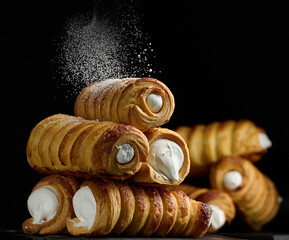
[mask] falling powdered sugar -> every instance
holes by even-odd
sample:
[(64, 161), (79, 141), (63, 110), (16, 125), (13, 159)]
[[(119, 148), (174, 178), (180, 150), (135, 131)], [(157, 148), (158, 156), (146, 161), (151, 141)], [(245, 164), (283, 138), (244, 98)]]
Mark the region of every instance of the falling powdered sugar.
[(66, 32), (66, 35), (61, 49), (62, 51), (60, 56), (62, 73), (66, 81), (70, 82), (76, 89), (81, 88), (93, 82), (110, 78), (118, 78), (120, 73), (122, 72), (123, 65), (119, 58), (118, 50), (119, 48), (118, 44), (119, 36), (116, 29), (109, 25), (93, 19), (88, 25), (84, 19), (78, 18), (69, 21)]
[(99, 8), (104, 7), (97, 5), (94, 9), (93, 16), (89, 19), (83, 15), (79, 15), (67, 21), (64, 33), (63, 40), (59, 46), (59, 54), (58, 59), (59, 71), (65, 81), (64, 84), (68, 84), (72, 87), (71, 91), (74, 93), (93, 82), (114, 78), (133, 77), (149, 77), (155, 73), (152, 62), (155, 58), (152, 45), (148, 40), (148, 36), (141, 30), (139, 17), (136, 13), (133, 5), (124, 5), (124, 3), (116, 5), (116, 9), (110, 9), (110, 14), (104, 13), (100, 13)]

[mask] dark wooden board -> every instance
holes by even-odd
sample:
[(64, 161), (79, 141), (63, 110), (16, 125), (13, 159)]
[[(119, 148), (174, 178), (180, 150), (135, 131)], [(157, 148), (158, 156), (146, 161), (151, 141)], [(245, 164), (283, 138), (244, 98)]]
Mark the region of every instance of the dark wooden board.
[[(77, 237), (69, 235), (48, 235), (44, 236), (38, 235), (28, 235), (19, 230), (0, 230), (0, 240), (5, 239), (26, 240), (53, 240), (57, 239), (66, 240), (82, 240), (86, 239), (91, 240), (97, 239), (98, 240), (151, 240), (149, 239), (158, 240), (187, 240), (193, 238), (161, 238), (157, 237), (153, 238), (145, 238), (137, 237), (139, 238), (116, 237)], [(199, 238), (195, 238), (195, 240), (252, 240), (289, 240), (289, 234), (265, 233), (220, 233), (212, 234), (207, 233), (203, 237)]]

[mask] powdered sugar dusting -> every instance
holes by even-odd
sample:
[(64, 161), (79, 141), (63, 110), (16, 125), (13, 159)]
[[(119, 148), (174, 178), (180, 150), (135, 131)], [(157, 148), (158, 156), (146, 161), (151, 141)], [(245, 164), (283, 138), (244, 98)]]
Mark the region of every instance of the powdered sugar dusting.
[(136, 13), (135, 8), (137, 3), (133, 4), (129, 1), (125, 2), (117, 2), (112, 10), (110, 7), (109, 14), (104, 10), (100, 11), (101, 5), (94, 5), (93, 16), (89, 19), (83, 16), (77, 16), (68, 20), (64, 33), (63, 41), (59, 46), (60, 53), (58, 58), (59, 66), (59, 70), (65, 81), (73, 87), (72, 93), (78, 92), (83, 88), (91, 83), (108, 79), (131, 77), (151, 77), (156, 72), (153, 66), (154, 52), (148, 36), (141, 30), (141, 23), (140, 16)]
[(93, 82), (111, 78), (119, 78), (123, 69), (123, 65), (119, 58), (118, 49), (119, 47), (118, 42), (120, 42), (118, 30), (109, 25), (94, 18), (88, 25), (83, 18), (79, 17), (78, 18), (69, 20), (65, 34), (64, 42), (61, 47), (61, 53), (60, 57), (61, 63), (61, 71), (65, 80), (72, 84), (76, 89), (80, 89)]

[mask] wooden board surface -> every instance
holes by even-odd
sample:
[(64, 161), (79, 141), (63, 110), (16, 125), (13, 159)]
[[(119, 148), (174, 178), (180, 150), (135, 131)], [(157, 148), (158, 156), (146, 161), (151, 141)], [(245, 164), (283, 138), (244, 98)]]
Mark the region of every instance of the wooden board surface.
[[(115, 237), (76, 237), (69, 235), (49, 235), (45, 236), (35, 235), (28, 235), (19, 230), (0, 230), (0, 239), (14, 239), (19, 240), (23, 239), (30, 240), (53, 240), (57, 239), (66, 240), (70, 240), (86, 239), (91, 240), (95, 239), (100, 240), (146, 240), (152, 239), (157, 240), (182, 240), (193, 239), (191, 238), (137, 238)], [(263, 233), (224, 233), (210, 234), (206, 233), (202, 238), (196, 238), (196, 240), (239, 240), (243, 239), (252, 240), (282, 240), (289, 239), (289, 234), (285, 234)]]

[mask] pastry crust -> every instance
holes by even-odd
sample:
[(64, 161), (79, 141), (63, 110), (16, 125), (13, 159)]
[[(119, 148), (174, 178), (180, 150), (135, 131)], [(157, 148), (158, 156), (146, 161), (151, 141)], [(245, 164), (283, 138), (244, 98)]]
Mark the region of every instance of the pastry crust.
[(161, 221), (157, 229), (153, 234), (154, 236), (158, 236), (163, 237), (167, 235), (170, 232), (174, 225), (177, 219), (178, 208), (178, 204), (176, 199), (172, 192), (165, 188), (158, 188), (157, 190), (162, 200), (163, 206), (163, 213)]
[(124, 230), (123, 235), (128, 236), (136, 236), (140, 230), (141, 230), (144, 225), (149, 214), (150, 208), (150, 202), (149, 197), (144, 188), (140, 186), (134, 185), (130, 186), (133, 192), (135, 199), (135, 208), (133, 217), (132, 221), (125, 231)]
[(134, 216), (134, 214), (136, 206), (136, 200), (135, 195), (132, 189), (127, 183), (115, 181), (114, 183), (116, 184), (119, 190), (121, 199), (120, 214), (117, 222), (111, 233), (113, 235), (120, 235), (124, 230), (128, 228), (128, 227), (131, 223)]
[(208, 226), (210, 225), (210, 221), (211, 217), (209, 219), (207, 216), (212, 214), (212, 210), (207, 204), (197, 201), (190, 199), (191, 207), (190, 217), (189, 222), (186, 227), (182, 235), (186, 237), (192, 237), (197, 238), (204, 235), (208, 230)]
[(25, 234), (39, 234), (43, 235), (50, 234), (58, 234), (67, 232), (66, 223), (66, 219), (70, 217), (74, 217), (74, 213), (72, 203), (72, 198), (74, 194), (78, 189), (78, 184), (76, 180), (71, 176), (66, 177), (59, 175), (51, 175), (46, 177), (39, 181), (33, 189), (32, 192), (44, 186), (53, 187), (57, 195), (58, 203), (55, 216), (51, 220), (42, 222), (41, 224), (33, 224), (34, 218), (29, 218), (22, 224), (22, 228)]
[[(110, 121), (131, 125), (142, 130), (163, 125), (164, 123), (168, 122), (174, 110), (174, 98), (168, 87), (157, 79), (149, 78), (125, 78), (123, 79), (110, 79), (100, 82), (96, 82), (83, 89), (78, 96), (75, 102), (74, 109), (75, 115), (91, 120)], [(162, 106), (159, 111), (155, 112), (149, 107), (146, 100), (148, 95), (153, 93), (162, 97)]]
[[(171, 189), (175, 189), (180, 190), (186, 193), (189, 198), (208, 204), (212, 204), (216, 205), (221, 209), (222, 209), (225, 215), (226, 221), (227, 223), (231, 223), (231, 222), (235, 217), (235, 208), (234, 203), (230, 195), (223, 191), (215, 189), (200, 188), (187, 184), (182, 184)], [(208, 232), (215, 232), (220, 229), (213, 229), (211, 226), (208, 230)]]
[[(43, 120), (35, 126), (31, 132), (27, 145), (27, 156), (30, 166), (39, 172), (47, 174), (54, 173), (58, 173), (76, 176), (85, 178), (97, 175), (105, 175), (108, 177), (121, 179), (130, 177), (141, 168), (141, 162), (147, 161), (149, 147), (147, 139), (141, 131), (131, 126), (113, 123), (114, 122), (100, 122), (85, 120), (81, 118), (62, 114), (57, 114)], [(127, 164), (120, 163), (115, 159), (120, 145), (128, 144), (133, 148), (134, 152), (133, 158)]]
[[(147, 237), (152, 236), (180, 236), (199, 237), (203, 235), (208, 229), (212, 211), (208, 206), (203, 203), (192, 200), (182, 191), (170, 191), (166, 189), (153, 187), (143, 187), (138, 185), (119, 182), (117, 183), (110, 180), (94, 179), (95, 180), (85, 181), (82, 186), (89, 186), (93, 193), (97, 205), (95, 209), (101, 209), (101, 213), (97, 212), (95, 215), (95, 221), (91, 229), (74, 225), (80, 220), (76, 218), (67, 220), (67, 227), (70, 234), (77, 236), (102, 236), (118, 232), (125, 236), (143, 236)], [(122, 210), (123, 205), (122, 200), (127, 198), (131, 200), (135, 199), (135, 204), (129, 209), (127, 203)], [(123, 184), (131, 190), (120, 190)], [(125, 221), (126, 227), (118, 225)], [(121, 229), (121, 231), (114, 229)]]
[[(279, 199), (279, 194), (277, 189), (272, 181), (258, 170), (251, 162), (243, 158), (237, 157), (226, 157), (220, 161), (212, 168), (210, 176), (211, 187), (227, 192), (231, 196), (237, 207), (238, 213), (253, 230), (261, 230), (262, 226), (272, 220), (278, 212), (280, 206)], [(223, 180), (226, 173), (231, 171), (238, 171), (241, 175), (243, 180), (241, 186), (234, 190), (230, 190), (225, 187)]]
[(262, 147), (259, 138), (259, 133), (266, 133), (263, 129), (255, 125), (252, 121), (244, 119), (237, 121), (230, 120), (223, 122), (216, 122), (206, 125), (200, 124), (193, 127), (183, 126), (178, 127), (175, 131), (181, 135), (187, 143), (189, 150), (191, 162), (191, 166), (189, 176), (196, 177), (201, 177), (205, 175), (208, 175), (211, 165), (220, 159), (227, 156), (242, 156), (253, 162), (258, 161), (268, 150)]
[(183, 233), (190, 220), (192, 212), (192, 205), (189, 198), (188, 197), (184, 192), (176, 190), (173, 190), (172, 193), (176, 199), (178, 207), (177, 218), (177, 220), (168, 235), (172, 237), (177, 236), (181, 233)]
[(139, 232), (138, 235), (142, 236), (147, 237), (151, 236), (158, 228), (161, 222), (161, 221), (163, 214), (163, 204), (162, 199), (157, 189), (152, 187), (146, 187), (148, 188), (144, 188), (148, 196), (150, 204), (149, 214), (146, 220), (144, 225)]
[(183, 164), (179, 172), (179, 180), (174, 180), (166, 179), (151, 166), (151, 164), (154, 160), (149, 158), (147, 162), (143, 162), (141, 167), (139, 171), (135, 175), (133, 178), (134, 181), (143, 185), (157, 186), (160, 184), (164, 185), (173, 186), (180, 184), (184, 180), (188, 173), (190, 168), (189, 152), (186, 144), (182, 137), (174, 131), (164, 128), (151, 128), (143, 132), (148, 140), (150, 146), (156, 141), (160, 139), (167, 139), (172, 141), (176, 143), (181, 149), (183, 153), (184, 157)]

